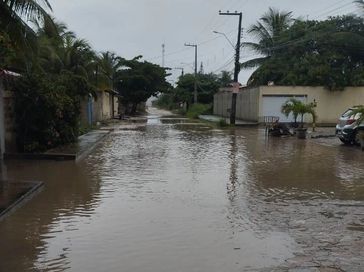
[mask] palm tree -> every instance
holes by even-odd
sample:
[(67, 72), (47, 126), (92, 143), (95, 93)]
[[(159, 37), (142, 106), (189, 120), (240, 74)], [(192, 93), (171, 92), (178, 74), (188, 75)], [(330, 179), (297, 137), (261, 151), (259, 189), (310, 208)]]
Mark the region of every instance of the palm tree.
[(301, 101), (300, 101), (296, 99), (292, 98), (288, 100), (282, 105), (281, 112), (285, 114), (287, 118), (292, 112), (296, 123), (298, 116), (302, 116), (301, 117), (300, 127), (303, 128), (304, 119), (304, 115), (306, 114), (310, 114), (311, 115), (313, 120), (313, 124), (317, 123), (316, 122), (317, 116), (315, 111), (315, 107), (316, 107), (314, 103), (310, 103), (306, 104)]
[(118, 75), (120, 70), (124, 64), (123, 63), (123, 59), (115, 54), (115, 53), (107, 51), (108, 52), (102, 52), (100, 56), (98, 56), (97, 61), (97, 85), (102, 89), (115, 89), (116, 86), (118, 82), (117, 81)]
[(38, 25), (38, 29), (37, 33), (39, 44), (39, 50), (36, 59), (39, 63), (40, 67), (48, 72), (55, 73), (60, 73), (64, 70), (66, 70), (83, 77), (87, 80), (93, 79), (95, 73), (97, 60), (96, 55), (87, 41), (83, 39), (78, 39), (74, 33), (68, 30), (65, 24), (49, 20), (45, 20), (42, 25)]
[(268, 12), (265, 13), (256, 24), (251, 26), (247, 32), (252, 35), (259, 40), (256, 42), (249, 42), (243, 43), (243, 46), (247, 47), (251, 49), (262, 56), (245, 62), (241, 64), (241, 68), (245, 69), (258, 67), (262, 64), (274, 54), (274, 49), (278, 44), (278, 40), (283, 31), (287, 30), (294, 20), (293, 20), (292, 16), (292, 12), (279, 11), (273, 8), (269, 8)]
[(364, 10), (364, 0), (355, 0), (354, 3), (358, 4), (359, 7), (363, 10)]
[(292, 113), (294, 118), (294, 122), (295, 126), (297, 123), (298, 114), (297, 110), (296, 112), (297, 106), (300, 102), (300, 101), (294, 98), (291, 98), (284, 103), (281, 108), (281, 112), (287, 117)]
[(30, 49), (34, 43), (35, 37), (35, 33), (32, 29), (28, 24), (30, 21), (35, 22), (45, 20), (50, 17), (45, 9), (52, 10), (48, 0), (0, 0), (0, 29), (8, 34), (15, 47), (23, 49)]
[(91, 79), (91, 75), (93, 74), (95, 67), (96, 59), (96, 55), (87, 41), (83, 39), (74, 38), (69, 36), (68, 35), (64, 41), (64, 44), (62, 50), (63, 69), (70, 71), (77, 75), (83, 76), (87, 79)]

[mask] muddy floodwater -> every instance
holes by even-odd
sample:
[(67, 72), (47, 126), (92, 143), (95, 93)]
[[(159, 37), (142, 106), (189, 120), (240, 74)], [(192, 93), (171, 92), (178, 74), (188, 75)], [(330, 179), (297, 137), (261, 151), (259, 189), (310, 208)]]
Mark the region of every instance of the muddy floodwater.
[(195, 272), (278, 271), (364, 271), (364, 156), (360, 149), (342, 146), (334, 139), (326, 141), (288, 139), (267, 139), (262, 128), (218, 129), (180, 119), (176, 120), (161, 118), (157, 115), (150, 115), (147, 124), (128, 128), (118, 127), (82, 162), (20, 161), (7, 161), (2, 167), (2, 177), (8, 180), (45, 182), (43, 191), (0, 223), (0, 272), (45, 271), (58, 271)]

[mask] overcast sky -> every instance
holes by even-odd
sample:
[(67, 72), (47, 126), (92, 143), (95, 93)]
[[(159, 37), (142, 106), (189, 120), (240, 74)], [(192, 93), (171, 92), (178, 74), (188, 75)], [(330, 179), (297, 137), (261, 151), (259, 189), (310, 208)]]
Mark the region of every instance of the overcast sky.
[[(126, 58), (132, 58), (138, 55), (143, 55), (145, 59), (158, 64), (162, 64), (162, 44), (165, 43), (166, 49), (165, 66), (173, 68), (182, 66), (186, 72), (193, 72), (194, 52), (193, 48), (184, 47), (184, 43), (197, 43), (199, 47), (198, 64), (203, 63), (205, 72), (219, 72), (223, 70), (233, 71), (233, 61), (234, 49), (224, 37), (213, 33), (214, 30), (226, 33), (232, 43), (236, 44), (237, 34), (238, 17), (232, 16), (218, 16), (218, 10), (226, 11), (226, 10), (243, 12), (243, 28), (246, 29), (271, 7), (293, 12), (294, 17), (298, 17), (321, 20), (333, 15), (359, 12), (357, 7), (352, 0), (307, 0), (303, 1), (295, 0), (117, 0), (50, 0), (56, 18), (64, 23), (81, 38), (87, 39), (97, 51), (112, 51)], [(244, 49), (241, 54), (241, 61), (247, 60), (254, 57), (253, 53)], [(240, 82), (245, 83), (252, 71), (242, 71), (239, 78)], [(182, 71), (173, 69), (170, 81), (174, 81)], [(251, 37), (244, 32), (243, 41), (251, 40)]]

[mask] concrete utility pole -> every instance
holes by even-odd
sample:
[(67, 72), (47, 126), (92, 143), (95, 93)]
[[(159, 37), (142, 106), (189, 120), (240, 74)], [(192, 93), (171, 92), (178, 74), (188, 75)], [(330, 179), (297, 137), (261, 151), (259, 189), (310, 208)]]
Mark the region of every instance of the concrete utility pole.
[[(238, 77), (240, 70), (240, 53), (241, 41), (242, 21), (242, 12), (238, 12), (236, 11), (232, 13), (228, 11), (224, 13), (224, 12), (219, 11), (219, 15), (238, 16), (239, 16), (238, 37), (238, 38), (235, 50), (236, 50), (235, 57), (234, 81), (237, 85), (238, 83)], [(237, 94), (236, 90), (233, 90), (232, 99), (232, 101), (230, 113), (230, 124), (235, 125), (236, 117), (236, 106)]]
[(165, 65), (165, 44), (162, 44), (162, 66), (164, 69)]
[(194, 47), (195, 49), (195, 69), (194, 74), (195, 72), (194, 90), (194, 104), (197, 104), (198, 103), (197, 94), (197, 51), (198, 47), (197, 44), (186, 44), (185, 42), (185, 46)]

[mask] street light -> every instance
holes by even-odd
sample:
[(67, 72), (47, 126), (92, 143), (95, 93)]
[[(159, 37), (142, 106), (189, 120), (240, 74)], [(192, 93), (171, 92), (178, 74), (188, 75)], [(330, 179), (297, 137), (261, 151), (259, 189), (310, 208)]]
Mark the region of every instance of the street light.
[(225, 33), (216, 31), (213, 31), (213, 33), (223, 35), (225, 38), (230, 44), (233, 48), (235, 51), (235, 46), (234, 45), (231, 41), (227, 36)]

